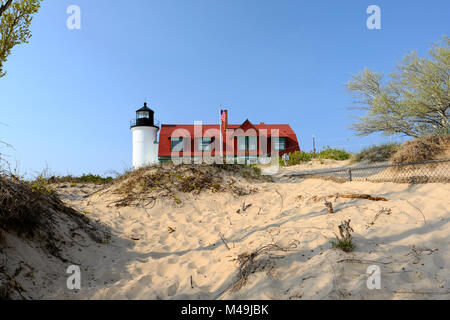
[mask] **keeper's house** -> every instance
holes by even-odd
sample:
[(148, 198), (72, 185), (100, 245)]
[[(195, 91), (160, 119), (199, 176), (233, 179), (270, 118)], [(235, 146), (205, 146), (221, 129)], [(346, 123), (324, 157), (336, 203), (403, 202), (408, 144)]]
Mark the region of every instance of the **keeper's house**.
[(203, 157), (221, 155), (225, 157), (232, 157), (248, 163), (255, 163), (259, 157), (265, 156), (269, 156), (277, 150), (280, 155), (296, 151), (300, 151), (299, 144), (295, 133), (288, 124), (254, 124), (247, 120), (241, 124), (228, 124), (228, 114), (227, 110), (221, 110), (221, 124), (206, 125), (192, 124), (193, 125), (175, 124), (162, 124), (159, 139), (158, 160), (162, 162), (172, 159), (175, 152), (179, 157), (190, 156), (194, 160), (199, 157)]

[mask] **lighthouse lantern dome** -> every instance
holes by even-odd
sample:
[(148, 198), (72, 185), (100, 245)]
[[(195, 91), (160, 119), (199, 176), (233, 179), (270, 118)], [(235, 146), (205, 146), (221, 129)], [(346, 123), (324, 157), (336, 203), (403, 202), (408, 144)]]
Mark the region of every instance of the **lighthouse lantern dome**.
[(145, 126), (156, 127), (154, 121), (154, 112), (152, 109), (148, 108), (147, 103), (145, 102), (143, 107), (137, 110), (136, 111), (136, 119), (132, 120), (131, 123), (131, 127), (141, 126)]

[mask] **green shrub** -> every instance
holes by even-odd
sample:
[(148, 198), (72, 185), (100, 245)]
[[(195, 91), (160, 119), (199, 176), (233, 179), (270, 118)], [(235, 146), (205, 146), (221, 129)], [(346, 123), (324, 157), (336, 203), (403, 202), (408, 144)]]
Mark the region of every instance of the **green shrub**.
[(52, 189), (49, 186), (49, 181), (41, 177), (39, 177), (35, 180), (30, 182), (28, 182), (31, 187), (32, 192), (39, 192), (45, 194), (50, 194), (52, 193)]
[[(287, 164), (288, 166), (297, 165), (303, 163), (303, 162), (307, 162), (313, 159), (314, 155), (313, 153), (309, 153), (301, 151), (296, 151), (292, 153), (287, 154), (289, 155), (289, 161), (288, 159)], [(279, 157), (279, 162), (280, 166), (284, 166), (285, 164), (281, 157)]]
[[(296, 151), (288, 154), (290, 159), (286, 162), (288, 166), (297, 165), (306, 162), (308, 162), (315, 158), (322, 159), (342, 160), (346, 160), (350, 158), (350, 154), (345, 151), (345, 150), (326, 147), (320, 153), (316, 154), (310, 152)], [(284, 162), (280, 156), (279, 161), (280, 166), (285, 166)]]
[(319, 154), (319, 158), (323, 159), (342, 160), (346, 160), (350, 158), (350, 154), (344, 150), (340, 149), (332, 148), (328, 146), (322, 150)]
[(107, 183), (112, 182), (113, 178), (111, 177), (103, 177), (99, 175), (87, 174), (88, 175), (84, 174), (82, 176), (78, 178), (79, 182), (86, 183), (104, 184)]
[(367, 161), (372, 163), (376, 162), (380, 162), (387, 161), (397, 152), (400, 146), (399, 144), (391, 143), (387, 143), (389, 144), (376, 145), (363, 149), (362, 151), (355, 155), (354, 159), (356, 162)]
[[(46, 182), (51, 184), (52, 183), (70, 183), (72, 187), (77, 185), (75, 184), (82, 183), (105, 184), (109, 183), (113, 181), (113, 178), (108, 176), (109, 177), (103, 177), (99, 175), (87, 174), (82, 174), (84, 175), (78, 177), (70, 175), (62, 176), (54, 176), (50, 178), (45, 178)], [(34, 181), (38, 181), (41, 179), (45, 179), (40, 176)]]
[(307, 162), (313, 159), (314, 155), (311, 153), (304, 152), (300, 151), (296, 151), (294, 152), (289, 154), (290, 160), (289, 158), (288, 165), (292, 165), (299, 164), (303, 162)]

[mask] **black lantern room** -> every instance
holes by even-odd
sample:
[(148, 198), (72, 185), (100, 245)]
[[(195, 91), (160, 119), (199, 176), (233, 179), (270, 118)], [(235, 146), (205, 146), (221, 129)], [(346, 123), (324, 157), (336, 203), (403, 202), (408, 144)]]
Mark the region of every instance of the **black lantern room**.
[(131, 128), (139, 126), (143, 126), (158, 127), (155, 125), (154, 116), (154, 111), (147, 107), (147, 103), (145, 102), (143, 107), (137, 110), (136, 113), (136, 119), (132, 119), (130, 126)]

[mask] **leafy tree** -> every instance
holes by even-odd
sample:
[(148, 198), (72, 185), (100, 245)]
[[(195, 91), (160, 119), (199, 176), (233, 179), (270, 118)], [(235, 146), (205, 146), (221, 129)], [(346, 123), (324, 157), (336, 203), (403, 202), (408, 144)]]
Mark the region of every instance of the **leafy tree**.
[(31, 36), (31, 32), (29, 28), (34, 14), (39, 10), (41, 0), (0, 0), (0, 78), (6, 74), (3, 70), (3, 65), (6, 61), (13, 47), (23, 43), (28, 43), (28, 40)]
[(429, 57), (422, 58), (414, 51), (406, 56), (398, 65), (396, 71), (391, 74), (389, 81), (383, 81), (384, 75), (366, 69), (353, 77), (347, 84), (348, 89), (357, 100), (355, 108), (366, 111), (365, 115), (358, 117), (358, 121), (352, 125), (352, 129), (360, 136), (365, 136), (378, 131), (387, 135), (398, 134), (414, 137), (429, 135), (449, 134), (449, 118), (450, 96), (449, 92), (450, 76), (450, 38), (445, 36), (440, 44), (434, 44), (429, 51)]

